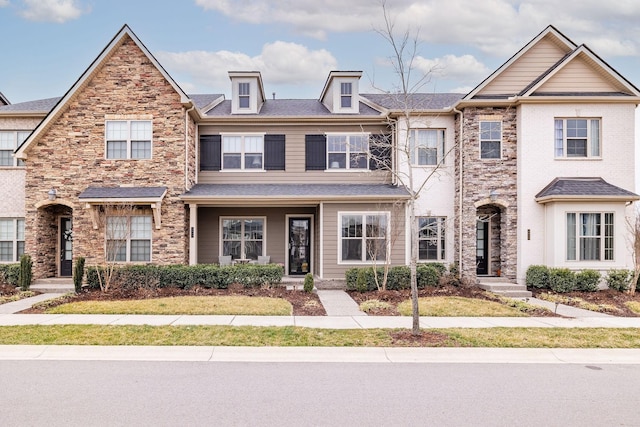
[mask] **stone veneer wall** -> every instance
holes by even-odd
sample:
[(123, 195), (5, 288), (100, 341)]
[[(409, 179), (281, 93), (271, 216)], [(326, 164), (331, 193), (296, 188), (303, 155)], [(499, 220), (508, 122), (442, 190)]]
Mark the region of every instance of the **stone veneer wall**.
[[(461, 143), (463, 164), (462, 169), (462, 190), (458, 180), (456, 180), (456, 213), (459, 214), (460, 200), (459, 196), (461, 189), (463, 194), (462, 209), (462, 218), (456, 218), (456, 227), (458, 231), (462, 228), (462, 261), (461, 272), (464, 277), (476, 280), (476, 220), (479, 207), (487, 205), (500, 208), (500, 229), (499, 266), (496, 259), (492, 259), (492, 274), (497, 274), (497, 268), (501, 268), (501, 275), (512, 279), (516, 278), (517, 252), (517, 120), (515, 108), (502, 107), (464, 108), (463, 131)], [(502, 121), (502, 158), (493, 160), (481, 160), (479, 144), (479, 122), (485, 120)], [(495, 203), (490, 200), (489, 195), (493, 189), (498, 192), (498, 197)], [(459, 258), (459, 235), (456, 235), (456, 258)], [(456, 175), (459, 176), (459, 162), (457, 157), (456, 162)], [(497, 224), (492, 224), (492, 234), (498, 230)], [(456, 122), (456, 132), (459, 133), (459, 117)], [(495, 240), (492, 244), (494, 256), (496, 251)], [(455, 155), (460, 156), (460, 146)], [(460, 134), (456, 138), (460, 142)]]
[[(36, 209), (36, 204), (47, 200), (47, 191), (54, 187), (57, 192), (57, 201), (73, 208), (74, 258), (84, 256), (89, 266), (104, 260), (104, 230), (94, 230), (89, 211), (78, 200), (78, 195), (89, 186), (166, 186), (168, 190), (161, 207), (162, 227), (158, 230), (153, 228), (151, 262), (156, 264), (185, 263), (188, 259), (186, 235), (187, 211), (179, 196), (185, 189), (185, 111), (175, 90), (129, 37), (124, 37), (121, 43), (75, 94), (27, 153), (26, 196), (26, 252), (32, 254), (34, 263), (34, 279), (52, 275), (51, 241), (56, 242), (58, 238), (43, 230), (57, 226), (51, 207)], [(105, 160), (105, 123), (106, 119), (152, 119), (152, 160)], [(196, 133), (191, 120), (191, 132)]]

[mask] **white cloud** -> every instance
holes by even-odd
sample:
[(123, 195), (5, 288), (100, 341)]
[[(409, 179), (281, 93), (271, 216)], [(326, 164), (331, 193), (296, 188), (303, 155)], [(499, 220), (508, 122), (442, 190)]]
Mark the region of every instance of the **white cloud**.
[(0, 0), (0, 7), (6, 7), (10, 5), (9, 0)]
[(230, 87), (228, 71), (260, 71), (266, 84), (291, 86), (312, 83), (322, 84), (330, 71), (336, 69), (337, 62), (330, 52), (322, 49), (313, 51), (302, 45), (280, 41), (264, 44), (261, 54), (253, 57), (240, 52), (218, 51), (159, 52), (156, 56), (172, 75), (182, 76), (180, 85), (185, 89), (195, 87), (212, 89), (218, 91)]
[(83, 11), (76, 0), (23, 0), (26, 8), (19, 13), (25, 18), (32, 21), (39, 21), (61, 23), (71, 20), (76, 19), (89, 10)]
[(431, 74), (432, 79), (455, 80), (464, 83), (476, 82), (485, 77), (491, 72), (487, 67), (471, 55), (464, 55), (460, 56), (450, 55), (446, 55), (440, 58), (430, 59), (417, 56), (415, 60), (415, 65), (421, 72)]

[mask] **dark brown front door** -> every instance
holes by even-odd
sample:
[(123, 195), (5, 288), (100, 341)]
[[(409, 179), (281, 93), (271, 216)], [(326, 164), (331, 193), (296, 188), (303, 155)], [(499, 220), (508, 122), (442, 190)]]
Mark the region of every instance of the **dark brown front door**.
[(302, 275), (311, 272), (310, 257), (311, 242), (310, 227), (310, 218), (293, 218), (292, 216), (289, 220), (289, 270), (288, 274), (293, 275)]
[(68, 277), (72, 276), (72, 261), (73, 257), (72, 248), (73, 239), (72, 234), (72, 219), (64, 216), (60, 221), (60, 276), (64, 277)]
[(476, 256), (476, 263), (477, 267), (476, 272), (477, 275), (487, 275), (489, 263), (488, 261), (489, 249), (489, 222), (478, 220), (477, 223)]

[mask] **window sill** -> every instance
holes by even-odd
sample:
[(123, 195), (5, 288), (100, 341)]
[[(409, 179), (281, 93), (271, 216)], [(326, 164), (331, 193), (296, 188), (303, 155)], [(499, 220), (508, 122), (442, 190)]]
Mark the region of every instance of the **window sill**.
[(264, 169), (222, 169), (218, 172), (227, 173), (261, 173), (268, 172)]
[(325, 169), (324, 172), (333, 173), (341, 173), (339, 172), (348, 173), (355, 173), (370, 172), (370, 170), (366, 168), (358, 169), (335, 168), (334, 168), (332, 169)]
[(600, 161), (604, 159), (601, 157), (554, 157), (554, 160), (561, 161)]
[(25, 170), (26, 168), (26, 166), (0, 166), (0, 170)]

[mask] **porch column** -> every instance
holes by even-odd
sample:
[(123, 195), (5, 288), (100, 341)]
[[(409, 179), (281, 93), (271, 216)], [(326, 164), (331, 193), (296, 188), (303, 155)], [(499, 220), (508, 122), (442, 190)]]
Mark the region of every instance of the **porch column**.
[(197, 223), (198, 215), (197, 217), (198, 205), (196, 204), (189, 204), (189, 265), (196, 265), (198, 262), (198, 236)]

